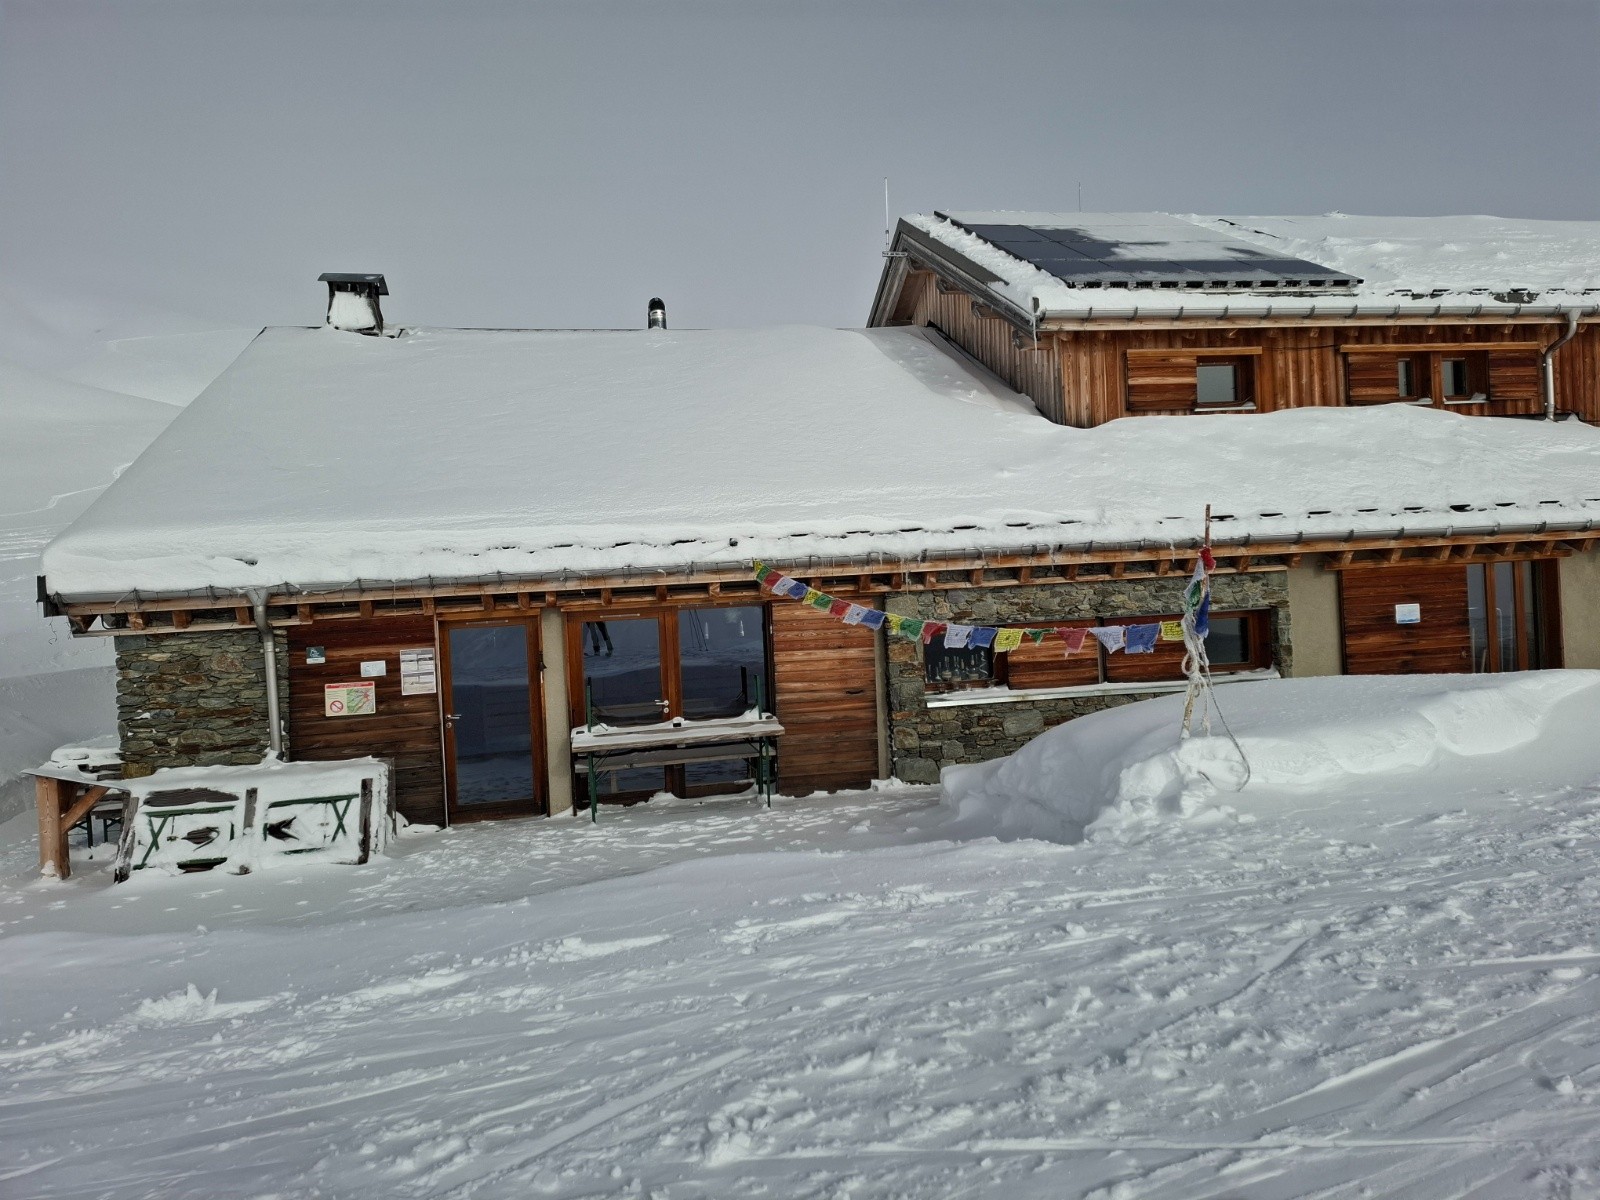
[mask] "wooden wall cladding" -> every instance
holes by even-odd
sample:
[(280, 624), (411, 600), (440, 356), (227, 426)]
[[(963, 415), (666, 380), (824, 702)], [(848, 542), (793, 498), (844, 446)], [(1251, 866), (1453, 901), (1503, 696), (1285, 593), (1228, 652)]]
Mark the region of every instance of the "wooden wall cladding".
[[(326, 760), (370, 755), (394, 760), (396, 807), (410, 821), (441, 825), (445, 819), (440, 716), (437, 694), (402, 696), (398, 650), (435, 647), (432, 617), (404, 617), (320, 623), (289, 628), (289, 751), (295, 760)], [(383, 659), (388, 673), (376, 679), (377, 712), (370, 716), (325, 717), (324, 684), (361, 680), (360, 663)], [(323, 665), (307, 665), (306, 650), (314, 646), (322, 646), (327, 659)]]
[[(1470, 632), (1468, 620), (1466, 568), (1459, 566), (1372, 568), (1348, 570), (1340, 573), (1340, 596), (1345, 672), (1351, 674), (1461, 673), (1470, 670)], [(1396, 624), (1395, 605), (1409, 603), (1420, 604), (1421, 622), (1413, 625)]]
[(1543, 404), (1539, 353), (1531, 351), (1496, 351), (1487, 354), (1490, 405), (1488, 409), (1491, 415), (1534, 415), (1543, 411)]
[(779, 786), (785, 795), (804, 795), (816, 790), (835, 791), (868, 786), (878, 770), (877, 635), (859, 627), (845, 625), (832, 615), (803, 605), (779, 602), (771, 606), (775, 713), (786, 729), (779, 745)]
[(1058, 359), (1047, 339), (1041, 339), (1037, 350), (1029, 339), (1022, 347), (1016, 346), (1013, 326), (1000, 317), (978, 315), (974, 310), (972, 296), (960, 291), (941, 292), (932, 272), (919, 271), (909, 274), (900, 310), (909, 313), (908, 322), (920, 326), (933, 325), (1017, 391), (1029, 396), (1044, 415), (1061, 424), (1061, 384)]
[(1129, 355), (1127, 361), (1126, 405), (1129, 413), (1186, 413), (1193, 408), (1196, 396), (1198, 359), (1193, 353), (1174, 352), (1170, 353)]

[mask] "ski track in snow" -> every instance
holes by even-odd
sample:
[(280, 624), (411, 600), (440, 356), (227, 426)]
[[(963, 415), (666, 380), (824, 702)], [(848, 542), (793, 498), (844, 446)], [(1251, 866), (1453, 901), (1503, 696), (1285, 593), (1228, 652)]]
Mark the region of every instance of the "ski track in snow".
[(90, 860), (67, 886), (29, 880), (32, 847), (7, 832), (0, 900), (6, 971), (0, 997), (0, 1197), (79, 1198), (657, 1196), (1237, 1198), (1582, 1196), (1600, 1192), (1600, 909), (1600, 794), (1589, 788), (1498, 790), (1474, 795), (1254, 803), (1247, 819), (1203, 824), (1152, 817), (1075, 845), (938, 839), (944, 813), (932, 788), (780, 802), (770, 813), (746, 801), (605, 813), (598, 827), (575, 821), (476, 826), (402, 840), (398, 854), (365, 868), (313, 868), (284, 877), (145, 879), (111, 889)]

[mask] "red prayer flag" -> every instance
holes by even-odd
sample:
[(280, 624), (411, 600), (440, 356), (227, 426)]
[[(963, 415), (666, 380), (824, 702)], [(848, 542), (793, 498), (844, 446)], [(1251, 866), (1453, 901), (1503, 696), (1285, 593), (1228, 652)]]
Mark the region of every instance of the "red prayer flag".
[(1066, 651), (1068, 655), (1081, 651), (1088, 636), (1088, 630), (1084, 628), (1064, 628), (1059, 631), (1066, 643)]
[(934, 637), (942, 635), (948, 626), (946, 622), (927, 621), (924, 625), (922, 633), (922, 640), (925, 645), (931, 643)]
[(833, 616), (842, 618), (848, 611), (850, 605), (847, 601), (840, 599), (833, 599), (828, 610)]

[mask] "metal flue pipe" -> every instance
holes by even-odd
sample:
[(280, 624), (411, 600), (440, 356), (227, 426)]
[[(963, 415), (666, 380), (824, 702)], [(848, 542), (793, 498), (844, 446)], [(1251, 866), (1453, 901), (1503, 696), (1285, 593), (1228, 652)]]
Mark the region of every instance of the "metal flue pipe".
[(1572, 339), (1577, 333), (1580, 310), (1572, 309), (1566, 311), (1565, 316), (1567, 323), (1566, 331), (1560, 338), (1545, 349), (1541, 355), (1541, 379), (1544, 419), (1554, 421), (1556, 413), (1553, 359), (1555, 351)]

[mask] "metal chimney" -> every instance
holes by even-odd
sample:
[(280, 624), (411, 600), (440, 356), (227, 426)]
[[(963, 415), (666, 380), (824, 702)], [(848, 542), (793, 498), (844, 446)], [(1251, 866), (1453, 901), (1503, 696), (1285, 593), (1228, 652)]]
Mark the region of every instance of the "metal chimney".
[(647, 329), (666, 329), (666, 309), (663, 301), (658, 297), (650, 299), (647, 314)]
[(389, 294), (383, 274), (341, 273), (323, 273), (318, 279), (328, 284), (329, 293), (326, 323), (336, 329), (380, 336), (383, 331), (383, 318), (378, 297)]

